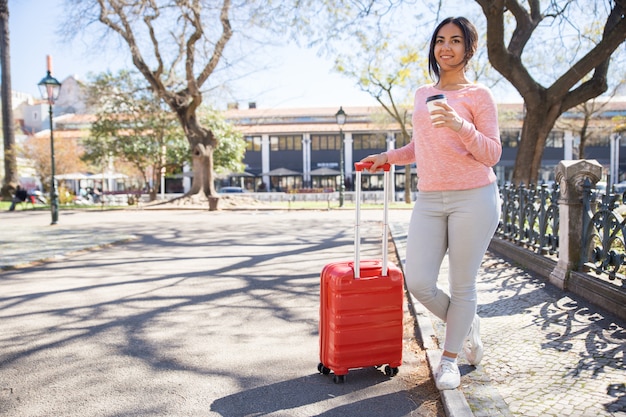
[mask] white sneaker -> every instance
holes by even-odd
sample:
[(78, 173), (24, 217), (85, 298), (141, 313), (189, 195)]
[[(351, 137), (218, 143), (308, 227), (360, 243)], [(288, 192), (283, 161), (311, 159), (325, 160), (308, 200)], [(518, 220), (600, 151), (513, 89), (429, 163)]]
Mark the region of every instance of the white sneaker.
[(435, 379), (436, 387), (440, 390), (449, 390), (456, 389), (460, 384), (460, 373), (456, 362), (442, 360), (439, 365), (435, 372)]
[(480, 320), (478, 315), (475, 315), (473, 323), (469, 333), (468, 338), (465, 342), (464, 346), (464, 350), (466, 358), (471, 365), (478, 365), (481, 361), (484, 353), (483, 346), (482, 342), (480, 338)]

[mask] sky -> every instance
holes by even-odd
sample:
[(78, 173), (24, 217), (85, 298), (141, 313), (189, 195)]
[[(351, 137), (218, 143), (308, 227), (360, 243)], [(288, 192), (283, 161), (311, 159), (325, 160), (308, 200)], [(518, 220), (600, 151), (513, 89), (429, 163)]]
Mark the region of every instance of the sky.
[[(72, 75), (86, 82), (88, 73), (98, 73), (108, 70), (115, 72), (121, 68), (132, 69), (132, 63), (123, 59), (118, 52), (104, 50), (89, 54), (79, 42), (70, 45), (62, 42), (56, 31), (62, 19), (62, 0), (9, 0), (9, 17), (11, 64), (11, 84), (14, 91), (29, 93), (39, 98), (38, 82), (46, 76), (46, 56), (51, 54), (53, 64), (52, 75), (60, 81)], [(291, 45), (274, 50), (273, 68), (250, 76), (236, 84), (241, 98), (240, 106), (246, 107), (249, 101), (254, 101), (259, 108), (318, 107), (361, 106), (378, 104), (370, 95), (360, 90), (353, 80), (334, 72), (330, 60), (317, 56), (316, 51)]]
[[(52, 75), (60, 81), (73, 75), (82, 80), (86, 80), (88, 72), (97, 73), (108, 70), (115, 71), (122, 68), (132, 68), (132, 62), (125, 62), (116, 53), (103, 51), (101, 55), (95, 56), (86, 53), (81, 45), (67, 45), (55, 34), (63, 13), (61, 0), (9, 0), (9, 17), (11, 64), (11, 82), (13, 90), (32, 94), (39, 98), (38, 82), (46, 76), (46, 56), (51, 54), (53, 65)], [(273, 59), (275, 67), (263, 73), (253, 75), (238, 84), (246, 101), (243, 105), (247, 106), (247, 101), (255, 101), (259, 107), (332, 107), (377, 104), (373, 98), (359, 89), (353, 81), (332, 71), (332, 62), (316, 56), (315, 51), (291, 46), (276, 50), (276, 55)], [(248, 91), (256, 89), (258, 93), (251, 100)]]

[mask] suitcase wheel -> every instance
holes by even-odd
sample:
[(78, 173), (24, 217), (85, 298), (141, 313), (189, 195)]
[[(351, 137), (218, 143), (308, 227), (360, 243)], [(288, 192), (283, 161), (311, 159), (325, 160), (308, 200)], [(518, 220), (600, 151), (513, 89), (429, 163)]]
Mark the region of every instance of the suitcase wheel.
[(334, 375), (333, 378), (333, 382), (336, 384), (344, 383), (346, 379), (346, 375)]
[(330, 369), (326, 367), (320, 362), (317, 368), (319, 373), (326, 375), (328, 375), (331, 371)]
[(399, 368), (397, 367), (392, 367), (388, 365), (385, 368), (385, 374), (390, 377), (392, 377), (398, 374), (399, 370)]
[[(320, 361), (317, 368), (319, 373), (326, 375), (330, 374), (331, 370), (325, 366)], [(338, 375), (334, 374), (333, 377), (333, 382), (337, 384), (342, 383), (344, 383), (346, 379), (346, 375)]]

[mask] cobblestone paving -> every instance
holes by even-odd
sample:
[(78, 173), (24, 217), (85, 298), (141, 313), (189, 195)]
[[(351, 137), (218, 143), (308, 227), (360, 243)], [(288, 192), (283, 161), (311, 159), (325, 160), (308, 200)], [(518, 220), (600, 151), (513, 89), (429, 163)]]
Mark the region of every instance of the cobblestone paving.
[[(482, 339), (485, 346), (485, 356), (480, 366), (470, 366), (461, 354), (459, 358), (459, 367), (462, 374), (461, 388), (475, 417), (515, 416), (532, 417), (605, 417), (626, 417), (626, 323), (576, 296), (560, 290), (541, 278), (533, 275), (489, 252), (479, 274), (477, 285)], [(406, 224), (393, 223), (391, 227), (401, 259), (405, 259)], [(430, 314), (439, 345), (443, 346), (445, 326), (443, 322)], [(447, 288), (447, 257), (440, 271), (439, 284)]]
[(626, 370), (624, 363), (626, 348), (626, 329), (623, 322), (573, 295), (568, 294), (492, 255), (488, 255), (483, 266), (484, 271), (478, 279), (479, 302), (478, 312), (482, 319), (481, 328), (486, 351), (482, 366), (514, 415), (527, 416), (626, 416)]

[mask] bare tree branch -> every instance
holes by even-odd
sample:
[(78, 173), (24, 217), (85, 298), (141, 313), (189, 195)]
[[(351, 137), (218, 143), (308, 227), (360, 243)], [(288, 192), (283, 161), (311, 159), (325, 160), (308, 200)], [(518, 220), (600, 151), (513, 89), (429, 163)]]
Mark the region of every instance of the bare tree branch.
[(618, 6), (613, 8), (606, 21), (602, 39), (599, 43), (553, 84), (547, 92), (551, 95), (563, 95), (573, 87), (584, 75), (595, 69), (592, 78), (574, 90), (568, 93), (563, 103), (563, 111), (564, 111), (607, 91), (607, 75), (610, 59), (613, 52), (626, 38), (626, 20), (624, 16), (624, 9)]

